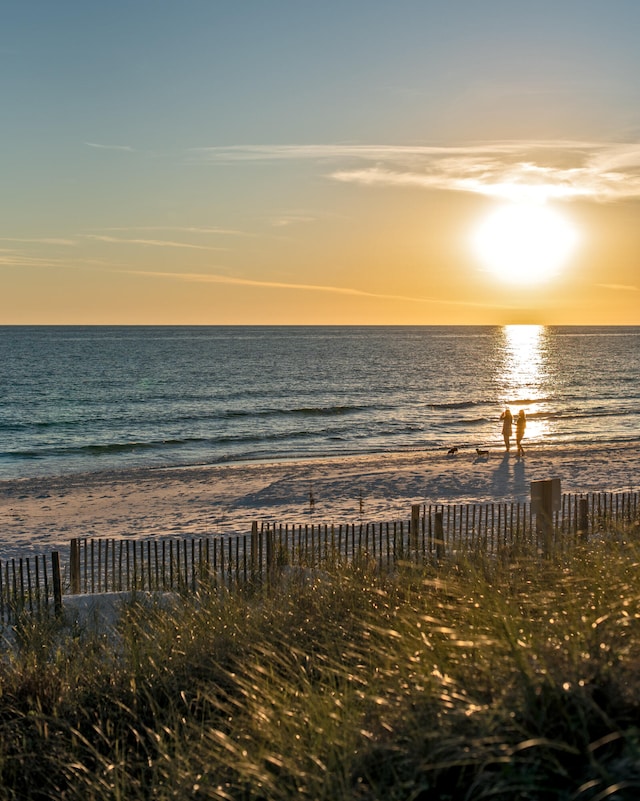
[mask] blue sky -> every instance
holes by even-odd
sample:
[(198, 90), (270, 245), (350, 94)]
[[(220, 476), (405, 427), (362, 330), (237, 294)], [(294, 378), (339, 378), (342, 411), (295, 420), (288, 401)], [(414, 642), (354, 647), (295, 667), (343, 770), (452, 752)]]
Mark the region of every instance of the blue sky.
[[(640, 151), (640, 4), (632, 0), (535, 2), (342, 2), (137, 2), (23, 2), (3, 8), (0, 29), (3, 189), (0, 206), (0, 322), (443, 322), (501, 322), (522, 317), (549, 322), (606, 322), (622, 303), (624, 321), (638, 323), (638, 237), (632, 224), (638, 211)], [(493, 286), (465, 245), (468, 231), (496, 200), (495, 185), (541, 183), (575, 189), (574, 194), (547, 193), (544, 200), (559, 201), (581, 233), (582, 247), (559, 280), (517, 299), (507, 281)], [(559, 294), (573, 293), (573, 304), (558, 305)]]

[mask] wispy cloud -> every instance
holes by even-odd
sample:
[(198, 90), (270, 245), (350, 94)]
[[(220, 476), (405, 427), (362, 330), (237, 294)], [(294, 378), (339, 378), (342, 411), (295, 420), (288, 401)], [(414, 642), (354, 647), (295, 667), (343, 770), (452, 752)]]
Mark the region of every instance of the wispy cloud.
[(123, 238), (106, 235), (88, 234), (83, 234), (82, 237), (89, 240), (107, 243), (144, 246), (167, 248), (179, 248), (212, 251), (218, 251), (225, 250), (225, 248), (216, 247), (184, 242), (180, 242), (165, 240), (130, 238)]
[(431, 297), (423, 297), (378, 293), (347, 287), (261, 280), (242, 278), (219, 274), (209, 273), (187, 273), (133, 270), (126, 270), (127, 273), (153, 278), (173, 279), (182, 281), (220, 284), (311, 292), (316, 292), (376, 299), (397, 300), (424, 304), (429, 303), (441, 305), (454, 306), (486, 307), (486, 303), (468, 302)]
[(89, 147), (96, 149), (105, 150), (117, 151), (130, 152), (135, 152), (135, 149), (132, 147), (127, 145), (105, 144), (93, 142), (85, 142), (84, 144)]
[(0, 241), (5, 242), (12, 242), (26, 244), (41, 244), (67, 246), (75, 246), (78, 244), (75, 240), (63, 238), (27, 238), (5, 237), (0, 237)]
[(28, 255), (18, 252), (13, 252), (5, 250), (0, 250), (0, 267), (4, 266), (9, 267), (26, 267), (45, 268), (59, 266), (66, 266), (66, 261), (61, 259), (46, 257), (39, 257)]
[(290, 145), (274, 146), (256, 145), (204, 148), (192, 152), (205, 161), (218, 162), (269, 160), (314, 160), (337, 165), (328, 174), (333, 180), (368, 185), (416, 186), (431, 189), (472, 193), (503, 199), (540, 201), (581, 199), (603, 201), (640, 198), (640, 143), (613, 143), (564, 141), (511, 141), (453, 147), (370, 145)]
[(138, 231), (176, 231), (186, 233), (192, 233), (208, 235), (210, 234), (217, 235), (248, 236), (245, 232), (235, 229), (230, 229), (221, 227), (183, 226), (121, 226), (117, 227), (107, 227), (99, 229), (105, 231), (129, 232)]
[(288, 226), (304, 223), (313, 222), (315, 218), (314, 217), (297, 214), (288, 214), (275, 219), (271, 223), (273, 227), (290, 227)]
[(635, 292), (640, 291), (639, 287), (634, 285), (614, 284), (606, 284), (596, 284), (597, 287), (614, 291)]

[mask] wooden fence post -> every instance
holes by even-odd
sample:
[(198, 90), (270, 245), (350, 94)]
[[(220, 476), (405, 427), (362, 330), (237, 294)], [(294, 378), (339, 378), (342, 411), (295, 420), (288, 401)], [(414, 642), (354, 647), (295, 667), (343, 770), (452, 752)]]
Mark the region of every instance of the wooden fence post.
[(435, 512), (434, 519), (434, 539), (436, 547), (436, 558), (440, 559), (444, 558), (445, 554), (444, 529), (443, 524), (443, 511)]
[(531, 503), (533, 511), (536, 516), (536, 526), (542, 535), (544, 556), (550, 558), (553, 548), (553, 513), (560, 510), (561, 502), (560, 479), (551, 479), (531, 482)]
[(70, 584), (71, 594), (80, 594), (81, 590), (80, 567), (80, 544), (79, 539), (75, 538), (70, 541)]
[(419, 526), (421, 506), (420, 504), (413, 504), (411, 507), (410, 540), (410, 545), (409, 549), (417, 558), (419, 547)]
[(579, 499), (578, 518), (578, 533), (581, 538), (586, 538), (588, 533), (588, 500), (584, 498)]
[(253, 521), (251, 527), (251, 576), (252, 580), (255, 580), (257, 576), (258, 562), (258, 526), (257, 521)]
[(62, 612), (62, 588), (60, 562), (59, 552), (55, 551), (51, 553), (52, 563), (52, 574), (53, 582), (54, 604), (54, 612), (57, 617), (61, 616)]
[(267, 581), (272, 579), (275, 566), (274, 549), (274, 529), (267, 523), (266, 536), (266, 567)]

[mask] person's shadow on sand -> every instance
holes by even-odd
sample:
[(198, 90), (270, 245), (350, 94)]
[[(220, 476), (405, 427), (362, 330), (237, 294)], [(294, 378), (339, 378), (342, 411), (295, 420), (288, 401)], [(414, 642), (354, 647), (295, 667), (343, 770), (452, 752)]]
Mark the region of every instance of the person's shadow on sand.
[(528, 496), (529, 492), (525, 468), (525, 461), (522, 459), (518, 459), (513, 462), (513, 467), (512, 472), (510, 466), (512, 462), (509, 453), (505, 453), (503, 456), (499, 465), (493, 473), (492, 480), (492, 490), (496, 497), (507, 497), (511, 496), (514, 500), (520, 496)]
[(499, 465), (494, 471), (492, 477), (492, 488), (496, 497), (502, 497), (508, 495), (511, 482), (510, 480), (509, 461), (509, 453), (504, 453)]
[(517, 493), (522, 493), (529, 494), (529, 488), (525, 473), (525, 460), (518, 458), (514, 464), (513, 473), (513, 479), (514, 491)]

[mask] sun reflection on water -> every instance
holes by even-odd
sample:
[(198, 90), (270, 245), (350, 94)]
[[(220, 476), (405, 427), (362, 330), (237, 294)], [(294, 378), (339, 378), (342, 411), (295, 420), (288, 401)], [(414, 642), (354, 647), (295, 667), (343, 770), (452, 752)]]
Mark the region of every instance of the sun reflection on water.
[(546, 347), (546, 328), (541, 325), (508, 325), (503, 327), (503, 360), (497, 380), (502, 390), (502, 404), (510, 407), (515, 417), (521, 408), (525, 410), (527, 421), (526, 440), (538, 440), (548, 434), (548, 421), (540, 417), (547, 395), (549, 375), (547, 370)]

